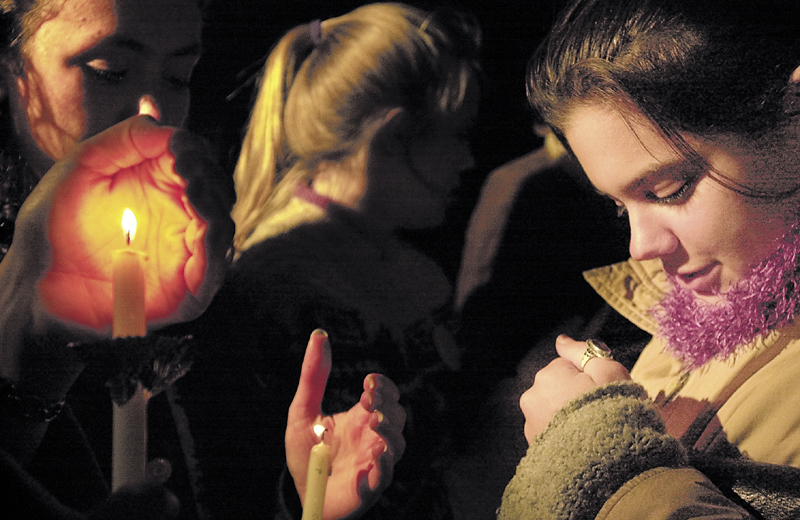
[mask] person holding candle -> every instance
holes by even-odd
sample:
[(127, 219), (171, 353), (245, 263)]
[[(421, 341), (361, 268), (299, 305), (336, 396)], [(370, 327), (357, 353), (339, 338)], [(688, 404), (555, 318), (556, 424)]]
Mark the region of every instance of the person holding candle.
[[(460, 182), (460, 175), (474, 166), (468, 135), (479, 101), (479, 29), (472, 18), (450, 10), (428, 12), (402, 4), (368, 4), (338, 17), (306, 23), (289, 30), (268, 55), (234, 175), (238, 200), (232, 213), (236, 226), (236, 259), (219, 294), (195, 331), (201, 346), (193, 371), (176, 383), (189, 415), (195, 418), (195, 443), (200, 460), (211, 464), (203, 477), (210, 489), (224, 489), (212, 497), (218, 508), (250, 518), (274, 504), (274, 496), (262, 492), (261, 482), (272, 482), (284, 467), (283, 431), (270, 417), (282, 416), (291, 401), (294, 375), (284, 367), (299, 366), (310, 329), (323, 328), (330, 336), (335, 359), (322, 408), (329, 413), (348, 411), (359, 398), (353, 392), (369, 372), (384, 374), (397, 384), (408, 418), (404, 432), (407, 448), (393, 475), (393, 483), (366, 514), (370, 518), (445, 518), (452, 513), (444, 476), (458, 417), (460, 351), (454, 340), (456, 322), (451, 312), (452, 286), (439, 265), (401, 237), (404, 231), (431, 228), (443, 222), (450, 195)], [(283, 486), (278, 509), (299, 510), (298, 495), (291, 486)], [(201, 413), (213, 402), (232, 402), (225, 395), (238, 396), (224, 414)], [(214, 358), (222, 341), (237, 346), (225, 355), (226, 364), (199, 361)], [(245, 471), (257, 487), (241, 485), (237, 477)], [(238, 447), (252, 445), (260, 460)]]
[[(224, 274), (232, 229), (228, 214), (234, 196), (206, 144), (173, 127), (183, 124), (189, 105), (188, 82), (200, 51), (202, 1), (145, 2), (122, 0), (21, 0), (2, 2), (4, 106), (0, 195), (0, 372), (2, 390), (0, 444), (4, 489), (14, 490), (2, 507), (14, 517), (75, 517), (103, 504), (108, 515), (130, 513), (149, 518), (175, 513), (174, 500), (157, 487), (139, 496), (126, 490), (110, 499), (91, 452), (85, 449), (71, 412), (61, 412), (65, 394), (84, 366), (68, 342), (106, 338), (111, 333), (111, 250), (123, 244), (117, 214), (129, 204), (138, 211), (150, 257), (160, 265), (160, 276), (148, 272), (147, 317), (151, 328), (196, 317), (208, 304)], [(154, 239), (157, 232), (168, 228), (175, 232), (171, 243)], [(149, 182), (139, 183), (131, 168), (148, 175)], [(123, 120), (108, 133), (94, 135)], [(75, 143), (95, 135), (78, 148)], [(140, 113), (152, 116), (127, 119)], [(111, 166), (98, 175), (101, 165)], [(93, 197), (104, 192), (111, 197)]]
[[(285, 439), (287, 465), (303, 503), (303, 519), (313, 518), (306, 509), (315, 502), (320, 506), (321, 518), (327, 520), (346, 517), (353, 518), (360, 516), (373, 505), (392, 480), (394, 465), (403, 455), (405, 443), (402, 433), (406, 418), (405, 410), (398, 402), (399, 390), (390, 379), (380, 374), (370, 374), (365, 377), (360, 401), (347, 412), (323, 417), (321, 407), (327, 380), (332, 364), (331, 346), (326, 331), (315, 330), (310, 337), (304, 357), (297, 390), (289, 408)], [(330, 467), (330, 477), (311, 480), (317, 485), (312, 490), (307, 487), (307, 472), (325, 466)], [(324, 448), (326, 461), (309, 460), (308, 452)]]
[[(13, 125), (8, 133), (15, 136), (6, 151), (19, 153), (19, 162), (4, 166), (1, 276), (2, 296), (0, 347), (0, 480), (7, 493), (0, 514), (18, 518), (170, 518), (178, 513), (174, 495), (151, 483), (140, 489), (123, 488), (109, 497), (104, 477), (64, 396), (84, 365), (73, 340), (95, 340), (111, 333), (111, 251), (126, 244), (118, 219), (125, 207), (134, 207), (139, 227), (133, 246), (147, 252), (148, 264), (160, 267), (157, 275), (145, 268), (147, 291), (145, 308), (148, 330), (193, 318), (206, 307), (224, 272), (232, 231), (228, 215), (234, 194), (214, 163), (207, 144), (174, 127), (183, 123), (188, 106), (188, 80), (199, 54), (201, 1), (181, 0), (158, 2), (118, 0), (4, 1), (3, 24), (11, 33), (4, 58)], [(363, 431), (362, 438), (375, 442), (381, 437), (365, 435), (379, 407), (388, 420), (380, 421), (385, 441), (380, 441), (381, 465), (402, 453), (402, 409), (398, 410), (391, 382), (373, 374), (362, 405), (329, 428), (332, 445), (348, 431)], [(308, 450), (292, 449), (286, 457), (300, 465), (308, 462)], [(380, 487), (371, 476), (368, 482), (381, 490), (391, 478), (391, 465), (382, 469)], [(107, 390), (92, 389), (110, 407)], [(350, 451), (339, 446), (332, 462), (347, 455)], [(302, 413), (295, 413), (296, 425), (304, 420)], [(178, 241), (161, 240), (159, 233)], [(183, 504), (184, 515), (192, 506)]]
[(560, 356), (539, 373), (520, 401), (530, 447), (506, 490), (498, 518), (653, 518), (796, 518), (800, 512), (800, 438), (798, 434), (798, 290), (800, 178), (798, 150), (800, 103), (800, 38), (797, 31), (798, 7), (781, 2), (661, 0), (571, 0), (530, 63), (528, 88), (532, 104), (574, 155), (596, 189), (613, 200), (630, 222), (630, 261), (587, 273), (587, 279), (614, 309), (653, 336), (629, 372), (600, 345), (560, 336), (555, 344)]

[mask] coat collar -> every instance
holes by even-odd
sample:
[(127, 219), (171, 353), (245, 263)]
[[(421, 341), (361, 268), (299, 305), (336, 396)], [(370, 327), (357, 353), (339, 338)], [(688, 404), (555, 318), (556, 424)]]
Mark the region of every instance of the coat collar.
[(609, 305), (639, 328), (651, 334), (657, 334), (657, 324), (650, 311), (667, 293), (671, 286), (660, 260), (637, 261), (632, 258), (627, 261), (591, 270), (584, 273), (584, 278)]

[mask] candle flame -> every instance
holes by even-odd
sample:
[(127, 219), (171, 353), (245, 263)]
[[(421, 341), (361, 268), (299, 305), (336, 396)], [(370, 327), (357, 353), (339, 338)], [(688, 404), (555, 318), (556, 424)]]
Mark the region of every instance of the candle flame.
[(137, 220), (134, 214), (130, 209), (126, 208), (123, 213), (122, 220), (122, 227), (126, 237), (127, 244), (130, 244), (134, 237), (136, 232), (137, 224)]
[(313, 427), (314, 433), (322, 442), (324, 434), (327, 430), (323, 425), (319, 424), (315, 424)]

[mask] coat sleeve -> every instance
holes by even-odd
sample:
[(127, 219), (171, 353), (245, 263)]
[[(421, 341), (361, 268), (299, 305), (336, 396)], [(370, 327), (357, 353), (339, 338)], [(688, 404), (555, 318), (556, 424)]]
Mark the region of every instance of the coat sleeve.
[[(545, 430), (534, 439), (505, 491), (498, 518), (502, 520), (547, 518), (558, 519), (594, 519), (602, 512), (602, 519), (665, 519), (678, 510), (690, 514), (679, 518), (748, 518), (746, 513), (729, 502), (703, 475), (689, 466), (686, 452), (677, 440), (667, 434), (659, 413), (640, 386), (629, 381), (602, 386), (570, 402), (555, 415)], [(729, 516), (713, 516), (721, 511)]]
[(666, 468), (662, 467), (647, 471), (635, 477), (622, 486), (605, 504), (596, 518), (600, 520), (646, 519), (653, 520), (680, 518), (696, 518), (720, 520), (738, 520), (751, 518), (748, 513), (725, 498), (706, 476), (693, 468)]

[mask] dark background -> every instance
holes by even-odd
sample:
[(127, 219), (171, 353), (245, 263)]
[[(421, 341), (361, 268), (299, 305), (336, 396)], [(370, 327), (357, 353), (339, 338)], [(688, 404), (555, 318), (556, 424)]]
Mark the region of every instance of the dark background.
[[(497, 0), (491, 1), (463, 0), (444, 2), (428, 1), (407, 3), (431, 10), (441, 7), (452, 7), (475, 14), (482, 28), (484, 39), (482, 61), (485, 74), (479, 118), (474, 132), (473, 145), (477, 166), (473, 172), (466, 173), (446, 224), (438, 229), (418, 234), (415, 238), (418, 244), (439, 260), (448, 275), (455, 276), (463, 240), (463, 231), (483, 181), (492, 169), (533, 149), (541, 143), (532, 131), (533, 116), (526, 101), (524, 80), (527, 61), (543, 36), (557, 10), (560, 0)], [(218, 146), (231, 171), (238, 144), (250, 108), (252, 89), (246, 88), (230, 101), (225, 98), (244, 83), (255, 69), (251, 68), (243, 77), (237, 76), (262, 58), (288, 29), (316, 18), (324, 19), (339, 15), (367, 2), (341, 0), (294, 2), (283, 0), (213, 0), (208, 10), (204, 39), (204, 53), (193, 79), (193, 99), (190, 126)]]

